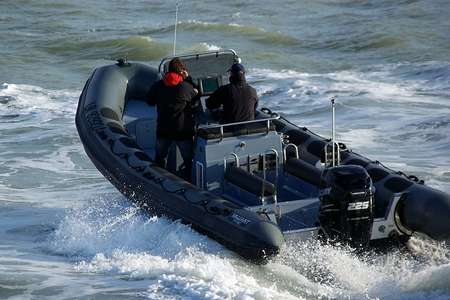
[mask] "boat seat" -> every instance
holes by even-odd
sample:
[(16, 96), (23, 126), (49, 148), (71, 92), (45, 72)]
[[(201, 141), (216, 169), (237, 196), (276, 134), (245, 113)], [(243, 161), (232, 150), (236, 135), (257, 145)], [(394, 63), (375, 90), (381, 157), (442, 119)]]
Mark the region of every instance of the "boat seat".
[[(221, 136), (220, 130), (220, 126), (212, 128), (200, 128), (197, 132), (197, 136), (207, 140), (217, 139), (237, 136), (253, 134), (262, 133), (266, 133), (268, 130), (266, 122), (256, 122), (254, 123), (250, 123), (246, 124), (229, 126), (223, 127), (223, 136)], [(272, 124), (270, 124), (269, 130), (274, 131), (276, 127)]]
[(225, 175), (225, 179), (231, 183), (259, 197), (266, 196), (273, 196), (276, 194), (276, 190), (275, 186), (271, 183), (240, 168), (233, 166), (227, 168)]
[(285, 164), (285, 171), (307, 182), (316, 186), (319, 186), (322, 171), (314, 166), (300, 159), (292, 157), (293, 158), (288, 158)]
[(126, 104), (123, 116), (123, 121), (130, 135), (135, 137), (137, 143), (141, 149), (149, 155), (152, 159), (154, 158), (156, 143), (156, 119), (157, 115), (155, 107), (148, 105), (145, 101), (137, 100), (129, 100)]

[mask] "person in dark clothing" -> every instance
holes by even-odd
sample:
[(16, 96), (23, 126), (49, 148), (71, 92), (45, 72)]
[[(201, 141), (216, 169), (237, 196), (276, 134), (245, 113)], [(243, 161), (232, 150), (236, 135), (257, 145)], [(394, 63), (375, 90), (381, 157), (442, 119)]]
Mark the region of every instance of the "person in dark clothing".
[(254, 120), (255, 118), (255, 113), (258, 103), (258, 97), (255, 89), (248, 84), (245, 77), (245, 69), (243, 65), (239, 63), (234, 63), (230, 69), (230, 78), (229, 76), (230, 83), (219, 88), (206, 100), (206, 105), (208, 109), (216, 109), (223, 105), (223, 115), (221, 123), (230, 123)]
[(185, 81), (188, 76), (187, 68), (179, 58), (174, 58), (169, 63), (168, 71), (163, 78), (152, 86), (147, 96), (148, 104), (157, 106), (157, 130), (156, 161), (161, 167), (166, 167), (166, 160), (170, 146), (174, 143), (178, 146), (183, 159), (185, 170), (184, 178), (189, 180), (192, 164), (194, 126), (194, 121), (192, 113), (191, 100), (198, 92), (191, 84)]

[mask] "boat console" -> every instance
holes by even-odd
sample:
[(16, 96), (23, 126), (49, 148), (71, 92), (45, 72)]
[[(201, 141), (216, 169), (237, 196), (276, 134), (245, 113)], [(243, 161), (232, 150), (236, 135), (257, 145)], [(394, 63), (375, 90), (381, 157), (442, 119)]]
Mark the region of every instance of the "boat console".
[[(277, 132), (274, 121), (279, 119), (280, 115), (258, 112), (255, 120), (229, 124), (219, 124), (212, 113), (206, 110), (203, 100), (217, 88), (228, 82), (228, 69), (234, 63), (240, 61), (235, 52), (230, 50), (185, 56), (180, 56), (186, 64), (193, 79), (203, 96), (198, 106), (196, 118), (198, 126), (196, 131), (192, 181), (198, 187), (213, 193), (249, 210), (267, 214), (271, 220), (279, 225), (283, 232), (289, 232), (294, 236), (303, 231), (317, 231), (317, 216), (319, 208), (318, 187), (321, 170), (299, 159), (297, 146), (288, 143), (282, 133)], [(161, 62), (159, 70), (163, 72), (167, 70), (170, 57)], [(297, 153), (296, 157), (292, 157), (290, 149)]]

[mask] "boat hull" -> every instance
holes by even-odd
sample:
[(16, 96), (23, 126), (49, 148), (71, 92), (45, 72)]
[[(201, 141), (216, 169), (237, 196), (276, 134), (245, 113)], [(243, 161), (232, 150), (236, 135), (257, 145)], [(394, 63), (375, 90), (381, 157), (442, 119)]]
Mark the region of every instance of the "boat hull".
[(202, 190), (156, 165), (151, 158), (139, 149), (133, 138), (127, 134), (121, 119), (124, 106), (129, 99), (144, 98), (148, 88), (159, 78), (156, 70), (140, 63), (126, 66), (111, 65), (97, 68), (88, 80), (80, 97), (76, 117), (76, 127), (86, 152), (97, 169), (125, 196), (151, 214), (163, 215), (190, 224), (197, 230), (211, 237), (246, 258), (258, 262), (264, 262), (270, 257), (278, 253), (284, 242), (284, 238), (279, 228), (265, 216), (241, 208), (228, 201), (208, 192)]

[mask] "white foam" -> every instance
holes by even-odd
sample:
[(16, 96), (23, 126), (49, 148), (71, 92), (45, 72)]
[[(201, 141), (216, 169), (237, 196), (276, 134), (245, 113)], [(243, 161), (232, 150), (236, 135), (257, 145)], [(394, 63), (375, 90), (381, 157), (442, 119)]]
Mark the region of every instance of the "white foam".
[(406, 276), (400, 281), (400, 285), (404, 291), (413, 292), (428, 292), (439, 291), (442, 293), (447, 293), (447, 296), (450, 297), (450, 264), (445, 264), (447, 265), (432, 266), (415, 274), (411, 274), (410, 276)]
[(54, 252), (76, 258), (75, 271), (82, 272), (119, 275), (129, 278), (145, 280), (148, 285), (147, 297), (152, 298), (157, 294), (170, 295), (183, 295), (196, 299), (298, 299), (287, 292), (279, 291), (274, 284), (263, 285), (252, 274), (248, 274), (247, 267), (254, 268), (252, 264), (245, 263), (215, 242), (193, 231), (187, 226), (161, 218), (153, 217), (148, 219), (135, 207), (114, 199), (99, 199), (85, 207), (75, 209), (64, 218), (50, 242), (50, 247)]
[(79, 91), (67, 90), (55, 90), (45, 89), (37, 86), (20, 84), (16, 84), (2, 83), (0, 90), (0, 97), (5, 96), (14, 98), (6, 105), (0, 105), (0, 111), (26, 113), (46, 112), (58, 116), (73, 116), (76, 110), (77, 98), (79, 95)]
[(191, 236), (181, 230), (181, 234), (176, 234), (181, 228), (190, 231), (188, 228), (176, 222), (171, 222), (165, 219), (153, 218), (147, 219), (137, 207), (131, 206), (116, 197), (105, 195), (106, 197), (97, 199), (86, 206), (74, 209), (64, 219), (55, 233), (53, 240), (53, 248), (55, 252), (73, 255), (90, 256), (99, 253), (111, 254), (115, 249), (131, 249), (135, 250), (152, 249), (156, 252), (161, 251), (173, 255), (187, 244), (195, 242)]
[(81, 207), (75, 208), (62, 220), (49, 243), (51, 251), (73, 258), (75, 272), (116, 275), (126, 279), (139, 280), (139, 287), (147, 289), (143, 296), (151, 299), (178, 298), (203, 299), (300, 299), (321, 298), (354, 299), (385, 297), (397, 299), (420, 299), (425, 296), (435, 296), (450, 295), (447, 287), (450, 268), (444, 247), (430, 255), (430, 251), (415, 252), (424, 256), (425, 262), (421, 262), (406, 254), (398, 251), (385, 254), (369, 254), (359, 258), (349, 248), (323, 245), (316, 241), (286, 246), (282, 253), (266, 266), (256, 266), (241, 259), (215, 242), (180, 223), (157, 217), (149, 218), (137, 208), (129, 204), (120, 197), (113, 196), (93, 200)]
[(378, 77), (376, 72), (365, 74), (360, 72), (350, 71), (342, 71), (342, 72), (326, 74), (330, 79), (334, 79), (337, 81), (329, 86), (329, 89), (339, 91), (340, 93), (344, 92), (351, 93), (357, 91), (366, 93), (365, 98), (371, 99), (372, 101), (385, 102), (389, 104), (397, 102), (408, 103), (435, 103), (434, 99), (427, 97), (418, 96), (416, 91), (420, 83), (416, 82), (409, 82), (389, 81), (382, 77)]
[[(259, 80), (274, 82), (277, 87), (289, 90), (294, 94), (298, 96), (306, 93), (307, 96), (316, 95), (323, 97), (322, 101), (327, 101), (333, 94), (353, 97), (358, 94), (365, 94), (362, 98), (388, 104), (397, 102), (404, 103), (437, 103), (435, 98), (417, 93), (428, 83), (420, 80), (398, 81), (391, 79), (392, 74), (397, 66), (386, 65), (377, 67), (381, 70), (374, 70), (370, 72), (356, 71), (344, 71), (320, 74), (312, 74), (304, 73), (293, 70), (282, 70), (278, 71), (267, 69), (254, 69), (250, 77), (255, 77)], [(301, 92), (294, 92), (297, 90)]]
[(201, 252), (188, 250), (184, 254), (180, 254), (174, 259), (158, 256), (143, 252), (135, 253), (115, 251), (109, 257), (99, 253), (89, 262), (82, 262), (76, 266), (76, 271), (87, 272), (118, 274), (134, 279), (149, 279), (148, 294), (150, 298), (157, 294), (168, 296), (173, 295), (182, 295), (187, 298), (200, 299), (276, 299), (280, 296), (284, 299), (296, 299), (288, 293), (277, 291), (276, 286), (261, 286), (255, 278), (244, 273), (233, 264), (233, 260), (225, 259), (211, 254), (207, 255)]
[(42, 153), (37, 157), (33, 158), (27, 157), (21, 157), (21, 153), (17, 153), (16, 157), (8, 162), (8, 166), (15, 169), (26, 168), (31, 166), (34, 168), (53, 172), (60, 173), (62, 177), (64, 174), (68, 175), (73, 174), (80, 171), (77, 164), (72, 160), (72, 154), (77, 153), (82, 153), (83, 149), (80, 145), (72, 145), (62, 146), (56, 145), (59, 146), (56, 151), (47, 153)]
[(355, 148), (361, 149), (366, 147), (368, 148), (377, 146), (380, 136), (379, 132), (372, 129), (362, 128), (352, 129), (347, 131), (339, 132), (338, 135), (339, 139), (350, 147)]
[(270, 106), (272, 107), (277, 104), (297, 102), (302, 105), (307, 103), (314, 106), (319, 104), (314, 97), (310, 97), (320, 93), (320, 88), (309, 79), (309, 74), (294, 72), (296, 71), (284, 70), (279, 72), (267, 69), (251, 69), (249, 72), (248, 78), (250, 82), (255, 81), (258, 83), (255, 87), (258, 93), (261, 97), (263, 101), (266, 99), (270, 101)]
[(202, 21), (193, 19), (180, 23), (192, 24), (201, 25), (207, 27), (212, 27), (214, 28), (223, 26), (238, 27), (236, 28), (242, 27), (244, 26), (236, 23), (231, 23), (227, 24), (225, 23), (221, 23)]
[[(448, 252), (450, 250), (442, 245), (436, 245), (434, 251), (412, 252), (422, 258), (419, 260), (409, 253), (402, 251), (392, 251), (385, 254), (375, 253), (368, 253), (363, 256), (356, 256), (349, 247), (322, 245), (317, 240), (295, 244), (289, 244), (280, 256), (276, 258), (274, 263), (266, 266), (279, 276), (279, 281), (284, 283), (289, 290), (295, 290), (295, 286), (301, 286), (303, 293), (309, 296), (342, 299), (370, 299), (374, 298), (411, 299), (423, 299), (423, 297), (450, 297), (448, 281), (450, 269)], [(422, 240), (425, 248), (430, 249), (430, 244)], [(418, 238), (413, 238), (413, 242), (418, 243)]]
[(209, 51), (217, 51), (222, 49), (221, 47), (211, 44), (204, 43), (200, 43)]

